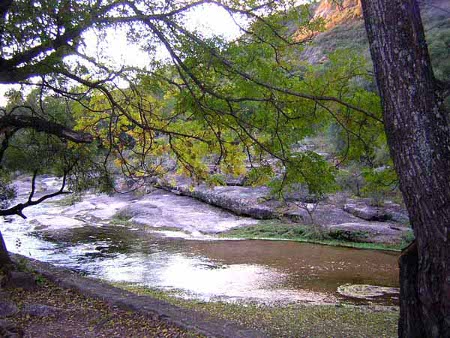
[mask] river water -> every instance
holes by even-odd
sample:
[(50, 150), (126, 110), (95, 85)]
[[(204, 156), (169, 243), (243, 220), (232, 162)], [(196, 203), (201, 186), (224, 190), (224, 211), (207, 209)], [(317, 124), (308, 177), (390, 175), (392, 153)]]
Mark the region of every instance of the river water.
[(208, 219), (224, 228), (228, 216), (233, 226), (255, 221), (246, 219), (238, 219), (234, 216), (191, 199), (166, 193), (145, 195), (145, 201), (124, 197), (114, 197), (111, 201), (92, 196), (74, 206), (66, 207), (51, 202), (27, 209), (29, 220), (10, 219), (0, 221), (0, 230), (10, 251), (72, 269), (89, 276), (115, 282), (134, 284), (174, 292), (179, 296), (209, 301), (216, 300), (245, 302), (249, 301), (270, 304), (289, 303), (334, 304), (338, 302), (363, 304), (372, 303), (387, 305), (397, 304), (398, 298), (396, 293), (363, 300), (341, 295), (337, 291), (340, 286), (350, 284), (398, 287), (397, 253), (343, 248), (284, 241), (234, 240), (222, 240), (212, 235), (174, 231), (170, 229), (135, 226), (111, 221), (111, 215), (126, 203), (153, 203), (163, 210), (170, 210), (171, 222), (190, 211), (185, 223), (192, 228), (192, 224), (207, 227)]

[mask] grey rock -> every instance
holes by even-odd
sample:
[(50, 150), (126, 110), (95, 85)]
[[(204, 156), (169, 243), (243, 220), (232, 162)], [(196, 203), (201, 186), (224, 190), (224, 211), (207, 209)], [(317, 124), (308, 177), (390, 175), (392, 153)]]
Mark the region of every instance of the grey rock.
[(158, 207), (150, 203), (134, 203), (125, 206), (117, 211), (115, 217), (122, 219), (129, 220), (133, 218), (152, 218), (161, 216), (162, 212)]
[(348, 204), (344, 205), (344, 211), (345, 211), (355, 216), (368, 221), (386, 221), (391, 219), (391, 216), (382, 209), (383, 208), (369, 206), (364, 204)]
[(38, 304), (27, 304), (21, 310), (24, 314), (36, 317), (45, 317), (54, 316), (60, 313), (62, 310), (56, 307), (46, 305)]
[(159, 182), (159, 186), (165, 188), (174, 193), (195, 198), (206, 203), (231, 211), (238, 215), (248, 216), (259, 219), (266, 219), (277, 218), (277, 213), (275, 209), (280, 206), (279, 202), (267, 199), (270, 190), (266, 187), (225, 186), (211, 187), (203, 184), (192, 187), (189, 181), (180, 178), (176, 178), (175, 183)]
[(36, 279), (33, 274), (26, 272), (16, 271), (12, 271), (11, 273), (11, 277), (8, 283), (11, 287), (17, 288), (21, 288), (25, 290), (32, 290), (36, 288), (37, 286)]
[(19, 310), (15, 303), (12, 302), (8, 300), (3, 299), (1, 300), (0, 301), (0, 318), (4, 318), (12, 316), (18, 313), (20, 311)]
[(24, 333), (22, 329), (16, 326), (8, 321), (4, 320), (0, 320), (0, 337), (11, 338), (19, 338), (24, 336)]
[(401, 242), (402, 238), (407, 235), (407, 233), (412, 231), (409, 228), (400, 226), (393, 226), (392, 223), (380, 222), (352, 222), (350, 223), (334, 224), (325, 226), (328, 230), (331, 236), (335, 236), (338, 239), (344, 239), (352, 241), (372, 243), (397, 243)]

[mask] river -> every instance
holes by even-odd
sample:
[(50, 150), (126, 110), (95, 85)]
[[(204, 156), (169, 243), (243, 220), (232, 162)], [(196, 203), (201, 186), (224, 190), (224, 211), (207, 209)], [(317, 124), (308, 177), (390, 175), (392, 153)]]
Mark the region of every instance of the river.
[[(392, 305), (398, 303), (398, 295), (395, 291), (382, 296), (363, 299), (345, 296), (338, 292), (338, 288), (348, 284), (398, 287), (397, 253), (369, 250), (362, 250), (283, 241), (237, 240), (223, 240), (213, 234), (215, 226), (224, 229), (257, 222), (250, 219), (238, 217), (190, 198), (158, 191), (138, 198), (128, 195), (109, 196), (88, 195), (81, 201), (69, 206), (51, 202), (27, 209), (28, 220), (9, 218), (0, 222), (0, 229), (10, 251), (72, 269), (89, 276), (113, 282), (132, 284), (173, 292), (178, 296), (209, 301), (215, 300), (249, 302), (259, 302), (267, 304), (292, 303), (329, 304), (343, 303)], [(158, 228), (112, 221), (114, 213), (129, 204), (157, 207), (158, 211), (148, 224), (158, 224)], [(49, 187), (56, 183), (48, 180)], [(175, 230), (174, 225), (180, 225), (180, 229)]]

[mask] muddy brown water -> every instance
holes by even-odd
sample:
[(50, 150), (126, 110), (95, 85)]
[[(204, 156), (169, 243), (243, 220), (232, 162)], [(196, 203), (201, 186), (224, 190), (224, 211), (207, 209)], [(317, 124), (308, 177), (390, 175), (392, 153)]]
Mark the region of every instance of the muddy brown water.
[(249, 301), (269, 304), (290, 303), (294, 302), (318, 304), (339, 302), (359, 304), (374, 303), (384, 305), (396, 305), (398, 295), (389, 295), (368, 300), (361, 300), (336, 294), (337, 288), (344, 284), (364, 284), (398, 287), (397, 253), (380, 251), (351, 249), (285, 241), (233, 240), (190, 240), (166, 237), (147, 231), (121, 226), (104, 225), (67, 229), (56, 232), (38, 232), (3, 224), (0, 229), (4, 235), (9, 250), (72, 269), (90, 276), (114, 282), (134, 284), (173, 292), (179, 296), (209, 301), (218, 300), (245, 302)]

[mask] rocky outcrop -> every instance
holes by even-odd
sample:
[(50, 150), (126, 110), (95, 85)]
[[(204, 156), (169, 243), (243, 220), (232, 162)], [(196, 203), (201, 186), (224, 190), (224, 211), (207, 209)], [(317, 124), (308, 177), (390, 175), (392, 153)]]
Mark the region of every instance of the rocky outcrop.
[(223, 208), (237, 214), (259, 219), (285, 219), (305, 225), (312, 224), (319, 226), (330, 234), (332, 238), (356, 242), (381, 243), (400, 243), (412, 231), (406, 226), (407, 214), (401, 207), (390, 202), (383, 208), (371, 207), (366, 200), (358, 201), (351, 200), (351, 203), (340, 206), (336, 196), (316, 204), (293, 199), (285, 203), (270, 198), (269, 188), (263, 187), (223, 186), (211, 187), (203, 184), (194, 186), (188, 179), (174, 178), (168, 182), (160, 181), (159, 186), (178, 194), (195, 198), (203, 202)]
[(369, 205), (366, 201), (352, 201), (344, 205), (344, 210), (349, 213), (359, 218), (369, 221), (377, 221), (381, 222), (388, 221), (392, 221), (404, 224), (409, 224), (409, 219), (406, 210), (402, 208), (398, 205), (390, 202), (386, 203), (382, 206), (373, 206)]
[[(362, 18), (361, 0), (345, 0), (340, 3), (330, 0), (322, 0), (319, 4), (313, 7), (312, 20), (324, 20), (324, 27), (325, 31), (328, 31), (339, 25), (348, 23)], [(300, 42), (309, 39), (313, 36), (316, 36), (321, 33), (319, 31), (313, 32), (305, 32), (301, 29), (294, 34), (295, 39)]]
[[(85, 195), (82, 200), (76, 201), (71, 205), (62, 202), (43, 204), (36, 210), (27, 211), (28, 220), (41, 234), (52, 238), (73, 228), (95, 227), (107, 225), (113, 220), (128, 225), (142, 225), (147, 230), (152, 229), (159, 231), (171, 232), (170, 236), (181, 237), (185, 236), (198, 237), (224, 232), (233, 228), (258, 224), (257, 219), (280, 219), (303, 225), (315, 225), (328, 232), (332, 238), (362, 242), (389, 243), (400, 243), (411, 230), (404, 226), (407, 222), (406, 212), (397, 205), (388, 202), (383, 208), (374, 208), (364, 200), (347, 200), (345, 195), (333, 195), (317, 204), (307, 198), (300, 192), (294, 191), (285, 203), (270, 197), (269, 187), (223, 186), (194, 185), (189, 180), (178, 177), (173, 177), (166, 181), (159, 181), (158, 186), (172, 193), (157, 189), (148, 194), (137, 196), (130, 194), (118, 194), (113, 196), (90, 194)], [(187, 198), (175, 195), (182, 195), (195, 198)], [(239, 217), (248, 216), (252, 218)]]
[(361, 19), (362, 15), (361, 0), (345, 0), (338, 4), (336, 1), (328, 0), (322, 0), (318, 6), (315, 11), (314, 18), (321, 18), (325, 20), (325, 28), (330, 29), (341, 23), (346, 22), (350, 20), (357, 19)]

